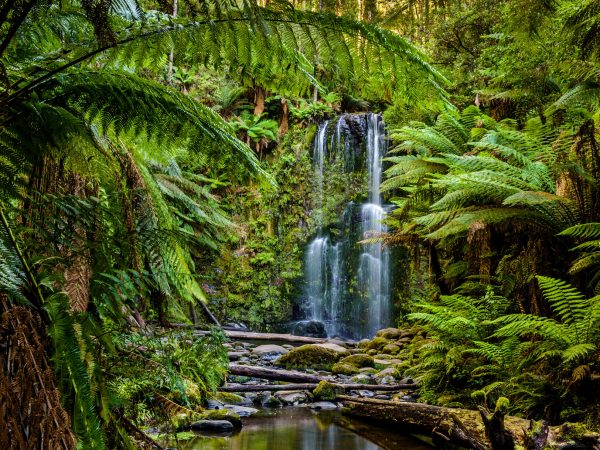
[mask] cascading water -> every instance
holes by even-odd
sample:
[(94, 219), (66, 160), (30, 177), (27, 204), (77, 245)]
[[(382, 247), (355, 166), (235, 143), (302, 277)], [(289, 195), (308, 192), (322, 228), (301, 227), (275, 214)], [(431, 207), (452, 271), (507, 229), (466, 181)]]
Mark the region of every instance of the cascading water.
[[(390, 267), (388, 250), (379, 242), (358, 243), (363, 240), (379, 236), (386, 228), (382, 220), (385, 215), (379, 188), (382, 171), (382, 158), (386, 150), (384, 123), (380, 116), (371, 113), (364, 115), (342, 115), (334, 126), (328, 120), (320, 125), (314, 141), (313, 162), (315, 173), (315, 202), (314, 217), (317, 229), (316, 236), (308, 246), (305, 255), (305, 279), (306, 283), (304, 312), (306, 318), (324, 323), (328, 336), (339, 336), (357, 338), (372, 336), (375, 331), (390, 324), (391, 320), (390, 289)], [(348, 202), (336, 223), (326, 223), (323, 212), (326, 193), (325, 181), (328, 176), (328, 167), (336, 163), (347, 175), (366, 170), (365, 190), (366, 202), (359, 204)]]

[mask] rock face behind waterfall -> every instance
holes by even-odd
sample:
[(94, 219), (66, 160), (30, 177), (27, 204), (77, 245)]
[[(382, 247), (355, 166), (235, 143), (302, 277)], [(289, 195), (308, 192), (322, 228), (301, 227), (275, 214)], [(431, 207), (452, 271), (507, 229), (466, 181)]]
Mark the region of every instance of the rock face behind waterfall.
[[(307, 244), (304, 263), (305, 283), (302, 304), (303, 319), (323, 323), (328, 336), (338, 336), (350, 338), (370, 337), (377, 330), (391, 324), (391, 287), (389, 251), (380, 242), (358, 243), (366, 239), (377, 237), (387, 231), (383, 221), (387, 208), (382, 203), (379, 187), (382, 173), (382, 159), (387, 149), (383, 119), (375, 114), (343, 114), (336, 120), (328, 120), (320, 124), (315, 137), (313, 148), (314, 187), (312, 200), (315, 231), (312, 241)], [(331, 187), (335, 180), (342, 180), (335, 186)]]

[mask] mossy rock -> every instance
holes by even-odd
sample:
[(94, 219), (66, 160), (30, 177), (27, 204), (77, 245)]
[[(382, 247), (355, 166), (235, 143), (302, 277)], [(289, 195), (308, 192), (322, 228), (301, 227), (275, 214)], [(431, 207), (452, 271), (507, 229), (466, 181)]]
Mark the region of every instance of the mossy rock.
[(399, 329), (395, 328), (387, 328), (385, 329), (380, 330), (376, 333), (376, 337), (382, 337), (386, 339), (390, 339), (392, 340), (400, 338), (403, 335), (403, 331)]
[(373, 357), (363, 353), (364, 354), (354, 354), (346, 357), (340, 360), (340, 363), (349, 364), (357, 368), (369, 367), (373, 367), (374, 363), (374, 359)]
[(211, 398), (224, 404), (237, 405), (241, 404), (246, 402), (246, 399), (238, 394), (226, 392), (217, 392), (212, 395)]
[(220, 409), (216, 410), (212, 410), (206, 411), (201, 415), (202, 419), (209, 420), (225, 420), (230, 422), (234, 427), (234, 429), (238, 429), (242, 428), (242, 422), (239, 415), (229, 410), (225, 409)]
[(343, 362), (338, 362), (332, 366), (332, 371), (334, 374), (351, 375), (357, 374), (359, 371), (358, 367), (355, 366), (351, 364)]
[(382, 349), (386, 345), (390, 343), (391, 342), (387, 339), (383, 337), (376, 337), (371, 340), (366, 342), (361, 342), (359, 343), (359, 347), (365, 349), (373, 349), (378, 350)]
[(335, 400), (337, 396), (344, 393), (344, 389), (336, 385), (327, 381), (323, 380), (317, 386), (312, 392), (315, 398), (319, 400)]
[(312, 369), (320, 369), (330, 371), (333, 365), (344, 355), (331, 349), (316, 345), (308, 344), (296, 348), (283, 355), (277, 361), (276, 363), (288, 368), (303, 369), (311, 368)]
[(390, 354), (393, 355), (397, 354), (400, 350), (400, 346), (399, 346), (395, 344), (387, 344), (387, 345), (383, 347), (382, 352), (386, 354)]

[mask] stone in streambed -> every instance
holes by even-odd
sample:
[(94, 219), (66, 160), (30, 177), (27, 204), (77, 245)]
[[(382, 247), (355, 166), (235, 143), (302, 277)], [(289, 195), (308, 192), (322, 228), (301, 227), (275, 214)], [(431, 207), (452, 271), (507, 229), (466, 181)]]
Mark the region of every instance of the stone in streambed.
[(306, 402), (309, 396), (305, 392), (301, 391), (282, 391), (278, 393), (277, 392), (276, 396), (283, 404), (290, 405), (296, 405), (300, 403)]
[(380, 330), (376, 333), (376, 337), (382, 337), (386, 339), (390, 339), (392, 340), (400, 338), (403, 335), (403, 331), (399, 329), (395, 328), (387, 328), (385, 329)]
[(351, 379), (352, 383), (357, 384), (375, 384), (375, 382), (373, 378), (367, 374), (363, 373), (359, 373), (359, 374), (352, 377)]
[[(375, 374), (374, 377), (380, 384), (391, 384), (395, 381), (398, 376), (398, 374), (397, 370), (392, 367), (389, 367)], [(390, 378), (392, 379), (392, 383), (383, 383), (382, 380), (386, 378)]]
[(316, 346), (332, 350), (338, 353), (343, 354), (347, 354), (349, 353), (347, 348), (334, 342), (330, 341), (325, 343), (319, 344), (313, 344), (316, 345)]
[(337, 405), (331, 402), (316, 402), (309, 405), (310, 408), (316, 410), (326, 411), (330, 410), (334, 410), (339, 409)]
[(357, 374), (360, 370), (355, 366), (351, 364), (342, 362), (338, 362), (332, 366), (332, 371), (334, 374), (351, 375)]
[(240, 416), (241, 417), (248, 417), (258, 412), (258, 409), (250, 407), (234, 405), (224, 405), (224, 408)]
[(395, 359), (375, 359), (374, 361), (374, 365), (376, 369), (384, 369), (389, 367), (393, 367), (395, 365), (400, 364), (403, 362), (401, 360)]
[[(211, 400), (217, 401), (223, 405), (225, 404), (238, 405), (246, 405), (251, 404), (251, 401), (245, 397), (243, 397), (234, 393), (222, 392), (218, 392), (213, 394)], [(220, 408), (208, 408), (211, 409), (222, 409)]]
[[(309, 368), (316, 369), (331, 370), (331, 367), (345, 354), (334, 349), (324, 346), (328, 344), (308, 344), (293, 349), (279, 357), (276, 363), (288, 368), (299, 369), (305, 369)], [(346, 350), (342, 348), (343, 352)]]
[(382, 352), (386, 354), (394, 355), (398, 353), (400, 351), (400, 347), (398, 345), (394, 344), (387, 344), (387, 345), (383, 347)]
[(390, 343), (391, 342), (387, 339), (383, 337), (376, 337), (369, 341), (361, 341), (359, 344), (359, 348), (361, 348), (371, 350), (373, 349), (378, 350), (382, 349), (386, 345)]
[(234, 428), (233, 424), (226, 420), (200, 420), (191, 424), (191, 428), (193, 431), (209, 433), (228, 433), (233, 432)]
[(317, 386), (313, 391), (313, 394), (316, 399), (323, 400), (335, 400), (336, 397), (344, 393), (344, 389), (334, 384), (324, 380), (319, 382)]
[(374, 363), (374, 358), (364, 353), (360, 354), (355, 354), (342, 358), (339, 363), (345, 364), (349, 364), (359, 369), (366, 367), (373, 367)]
[(242, 429), (242, 422), (239, 415), (229, 410), (225, 409), (220, 409), (218, 410), (207, 411), (201, 414), (202, 419), (207, 420), (225, 420), (231, 422), (235, 430), (236, 429)]
[(288, 349), (287, 349), (282, 346), (269, 344), (267, 345), (262, 345), (255, 347), (252, 351), (253, 354), (260, 357), (280, 355), (288, 353)]

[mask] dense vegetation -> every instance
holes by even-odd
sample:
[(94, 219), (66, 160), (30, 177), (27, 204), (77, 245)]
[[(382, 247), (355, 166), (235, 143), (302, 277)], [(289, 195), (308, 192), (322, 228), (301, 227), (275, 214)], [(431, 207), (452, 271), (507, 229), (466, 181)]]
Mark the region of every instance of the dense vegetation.
[[(224, 379), (228, 360), (218, 326), (202, 339), (171, 325), (243, 322), (255, 329), (273, 329), (290, 318), (301, 285), (303, 248), (314, 229), (310, 148), (319, 121), (343, 112), (378, 111), (384, 113), (391, 143), (382, 191), (397, 208), (386, 218), (391, 231), (382, 239), (394, 248), (402, 290), (395, 293), (398, 324), (424, 331), (404, 353), (406, 369), (421, 382), (421, 398), (434, 404), (472, 406), (508, 397), (511, 413), (554, 423), (581, 421), (599, 427), (600, 331), (600, 151), (598, 141), (600, 102), (600, 2), (596, 0), (410, 0), (318, 2), (166, 0), (0, 0), (0, 423), (0, 448), (133, 448), (152, 444), (139, 426), (169, 422), (176, 428), (178, 415), (197, 408)], [(332, 215), (338, 200), (352, 195), (342, 172), (330, 180)]]

